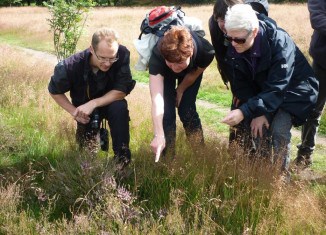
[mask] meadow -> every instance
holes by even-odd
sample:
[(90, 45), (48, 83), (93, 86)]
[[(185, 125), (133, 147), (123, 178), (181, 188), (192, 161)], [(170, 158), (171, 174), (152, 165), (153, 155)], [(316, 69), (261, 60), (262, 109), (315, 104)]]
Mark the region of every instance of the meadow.
[[(134, 91), (127, 97), (131, 118), (131, 145), (133, 160), (129, 168), (123, 173), (117, 171), (112, 162), (112, 153), (99, 152), (96, 158), (78, 150), (74, 140), (75, 121), (57, 105), (48, 94), (47, 85), (56, 61), (53, 52), (52, 38), (47, 21), (49, 14), (46, 8), (34, 7), (0, 8), (0, 132), (0, 234), (326, 234), (326, 170), (325, 155), (326, 145), (317, 144), (314, 165), (311, 170), (300, 172), (293, 169), (290, 182), (283, 182), (278, 165), (272, 165), (265, 159), (248, 160), (242, 151), (235, 146), (229, 149), (227, 142), (228, 128), (219, 122), (229, 108), (230, 94), (221, 81), (214, 61), (205, 72), (200, 94), (199, 111), (203, 122), (206, 141), (205, 149), (192, 150), (180, 125), (177, 136), (177, 158), (163, 160), (155, 164), (149, 146), (152, 136), (152, 127), (150, 113), (150, 98), (147, 83), (149, 73), (132, 70), (134, 78), (138, 82)], [(88, 17), (85, 30), (78, 44), (78, 50), (88, 48), (93, 29), (103, 26), (111, 26), (119, 32), (121, 44), (125, 45), (131, 50), (131, 68), (136, 63), (138, 56), (132, 42), (138, 38), (140, 22), (149, 9), (145, 7), (133, 7), (123, 8), (94, 8)], [(309, 21), (309, 15), (305, 4), (290, 5), (270, 5), (270, 16), (291, 35), (309, 60), (308, 47), (312, 31)], [(209, 35), (207, 23), (213, 8), (212, 4), (192, 7), (182, 6), (186, 14), (201, 19), (209, 40)], [(292, 158), (294, 158), (299, 137), (294, 135), (293, 139)], [(326, 133), (325, 113), (320, 134)]]

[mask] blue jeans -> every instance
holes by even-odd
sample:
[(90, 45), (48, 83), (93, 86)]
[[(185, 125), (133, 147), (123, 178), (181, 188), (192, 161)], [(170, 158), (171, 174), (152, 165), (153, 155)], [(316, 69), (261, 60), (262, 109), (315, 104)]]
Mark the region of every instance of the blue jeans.
[(315, 108), (312, 112), (308, 118), (306, 123), (302, 127), (301, 139), (302, 143), (298, 147), (298, 157), (310, 158), (314, 150), (315, 146), (316, 136), (325, 104), (326, 100), (326, 70), (317, 64), (313, 62), (313, 68), (316, 77), (319, 81), (319, 90), (317, 102)]
[(243, 148), (247, 152), (250, 157), (262, 156), (263, 157), (268, 157), (272, 156), (270, 160), (274, 163), (281, 161), (282, 165), (282, 170), (287, 170), (289, 166), (290, 158), (291, 136), (292, 120), (291, 115), (287, 112), (281, 109), (279, 109), (274, 116), (269, 129), (265, 129), (263, 138), (258, 137), (256, 138), (252, 137), (251, 131), (250, 124), (252, 120), (245, 119), (241, 123), (236, 126), (237, 130), (236, 134), (233, 133), (232, 140), (230, 141), (235, 141), (237, 145)]
[(274, 163), (280, 161), (282, 162), (282, 170), (288, 170), (290, 161), (291, 140), (291, 136), (292, 120), (291, 115), (287, 112), (281, 109), (279, 109), (274, 116), (272, 122), (269, 129), (265, 129), (263, 138), (258, 137), (256, 138), (252, 137), (250, 125), (252, 120), (245, 119), (239, 124), (235, 127), (237, 131), (232, 131), (229, 139), (232, 144), (233, 140), (239, 146), (245, 150), (245, 153), (248, 153), (249, 157), (253, 158), (257, 156), (266, 157), (271, 157), (271, 161)]
[[(182, 99), (178, 108), (178, 114), (185, 130), (186, 135), (188, 139), (194, 137), (194, 140), (198, 143), (203, 143), (204, 141), (203, 133), (202, 128), (201, 121), (197, 112), (196, 107), (196, 99), (198, 92), (202, 79), (202, 73), (191, 86), (186, 89), (183, 95)], [(176, 135), (176, 82), (178, 79), (178, 84), (182, 83), (183, 78), (165, 77), (164, 80), (164, 106), (163, 127), (166, 139), (166, 147), (164, 153), (165, 155), (166, 151), (171, 151), (171, 155), (175, 155), (174, 154)]]
[(287, 112), (281, 109), (279, 109), (275, 115), (272, 122), (270, 126), (270, 131), (272, 140), (273, 156), (273, 162), (281, 161), (282, 163), (282, 168), (283, 170), (287, 170), (289, 166), (290, 160), (291, 137), (292, 120), (291, 115)]

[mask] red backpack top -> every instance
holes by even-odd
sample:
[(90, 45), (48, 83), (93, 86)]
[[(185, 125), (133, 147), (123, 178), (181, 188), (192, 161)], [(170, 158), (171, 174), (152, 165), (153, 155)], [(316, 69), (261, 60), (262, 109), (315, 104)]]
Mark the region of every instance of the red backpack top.
[(146, 14), (145, 18), (142, 22), (140, 29), (141, 29), (141, 35), (140, 33), (139, 38), (140, 40), (143, 33), (147, 34), (151, 33), (156, 35), (160, 37), (163, 36), (164, 32), (169, 29), (173, 25), (184, 25), (183, 18), (185, 14), (181, 9), (181, 7), (167, 6), (159, 6), (154, 8), (147, 14)]

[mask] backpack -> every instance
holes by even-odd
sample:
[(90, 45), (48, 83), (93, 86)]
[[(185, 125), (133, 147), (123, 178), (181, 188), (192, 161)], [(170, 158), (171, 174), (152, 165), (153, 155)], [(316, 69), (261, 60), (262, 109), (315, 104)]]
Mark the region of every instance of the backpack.
[(166, 31), (172, 27), (170, 26), (177, 25), (184, 25), (184, 19), (185, 13), (182, 11), (180, 6), (178, 7), (170, 6), (159, 6), (154, 8), (147, 14), (146, 15), (141, 24), (140, 29), (141, 32), (138, 38), (140, 40), (142, 36), (143, 33), (147, 34), (152, 33), (150, 34), (154, 34), (159, 37), (163, 36), (165, 32)]
[(164, 34), (168, 30), (173, 26), (183, 26), (187, 27), (191, 31), (197, 32), (195, 33), (204, 38), (205, 34), (203, 29), (202, 24), (200, 20), (194, 17), (186, 17), (180, 6), (179, 7), (169, 6), (159, 6), (154, 8), (148, 13), (146, 15), (141, 24), (140, 29), (141, 32), (138, 39), (134, 40), (133, 42), (139, 55), (139, 58), (134, 68), (138, 71), (146, 71), (151, 54), (154, 47), (158, 41)]

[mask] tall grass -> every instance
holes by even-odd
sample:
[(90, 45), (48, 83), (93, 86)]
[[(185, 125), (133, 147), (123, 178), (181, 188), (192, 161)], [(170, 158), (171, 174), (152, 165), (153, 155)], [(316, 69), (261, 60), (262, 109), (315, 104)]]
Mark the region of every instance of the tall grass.
[[(11, 7), (9, 8), (0, 8), (0, 42), (8, 42), (12, 44), (54, 53), (51, 34), (46, 19), (50, 17), (46, 8), (34, 7), (29, 7), (19, 8)], [(133, 41), (137, 39), (140, 32), (140, 24), (145, 15), (150, 9), (147, 7), (100, 7), (92, 9), (87, 21), (85, 31), (80, 40), (77, 46), (77, 50), (82, 50), (88, 47), (92, 34), (96, 28), (103, 26), (109, 26), (114, 28), (119, 32), (121, 44), (125, 45), (131, 50), (131, 64), (133, 68), (138, 58), (138, 54), (134, 46)], [(269, 14), (276, 22), (288, 32), (311, 63), (311, 59), (308, 53), (308, 49), (312, 32), (309, 19), (309, 14), (306, 4), (271, 4)], [(231, 95), (224, 85), (216, 68), (216, 62), (214, 61), (205, 72), (201, 88), (199, 92), (198, 98), (221, 104), (228, 108), (231, 99)], [(181, 6), (187, 16), (193, 16), (200, 19), (205, 30), (207, 39), (210, 39), (208, 27), (208, 20), (212, 13), (213, 9), (213, 5), (202, 5), (200, 6)], [(133, 70), (133, 75), (136, 80), (144, 82), (148, 82), (148, 72), (137, 72)], [(321, 121), (320, 133), (325, 134), (326, 115), (324, 114)]]
[[(32, 56), (28, 52), (1, 44), (0, 49), (0, 147), (0, 234), (321, 234), (326, 232), (325, 176), (318, 181), (304, 182), (294, 174), (290, 183), (284, 183), (278, 165), (271, 165), (267, 159), (248, 159), (245, 153), (236, 147), (227, 150), (225, 129), (217, 129), (211, 118), (217, 119), (218, 113), (205, 113), (208, 117), (202, 119), (205, 129), (206, 145), (204, 149), (195, 148), (188, 143), (182, 128), (178, 129), (176, 159), (163, 158), (159, 163), (155, 163), (149, 147), (152, 137), (150, 111), (150, 98), (147, 87), (137, 83), (135, 90), (127, 97), (131, 118), (131, 138), (132, 162), (129, 168), (122, 172), (117, 171), (112, 161), (112, 152), (107, 153), (101, 152), (95, 157), (79, 151), (74, 140), (75, 123), (72, 118), (55, 104), (48, 95), (47, 86), (55, 61), (47, 60), (43, 57)], [(97, 27), (112, 16), (124, 20), (114, 9), (109, 8), (113, 15), (107, 13), (107, 9), (97, 9), (99, 19)], [(119, 8), (131, 13), (128, 20), (142, 8)], [(191, 9), (194, 13), (201, 10), (206, 14), (211, 10), (205, 6)], [(12, 8), (0, 9), (0, 17), (6, 12), (11, 12)], [(94, 25), (88, 25), (90, 32)]]

